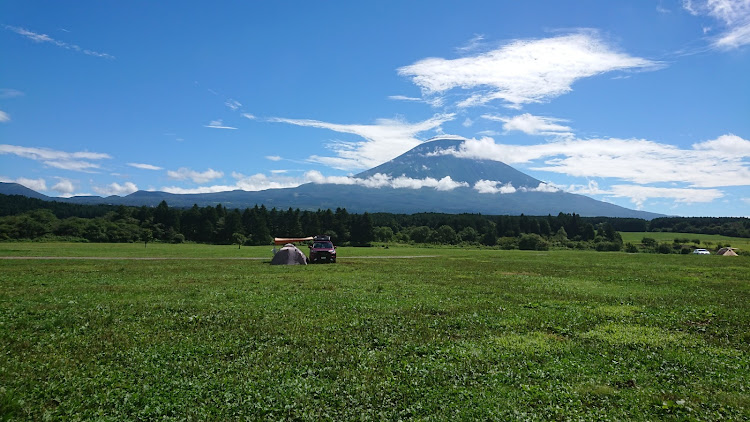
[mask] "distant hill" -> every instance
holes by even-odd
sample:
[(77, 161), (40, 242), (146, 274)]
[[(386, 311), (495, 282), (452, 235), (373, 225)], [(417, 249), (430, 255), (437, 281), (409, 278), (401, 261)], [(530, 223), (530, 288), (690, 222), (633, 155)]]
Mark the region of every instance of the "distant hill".
[[(366, 179), (379, 173), (396, 178), (402, 176), (413, 179), (432, 178), (438, 180), (448, 176), (455, 182), (465, 182), (468, 186), (442, 191), (427, 186), (419, 189), (386, 187), (372, 188), (359, 185), (316, 184), (308, 183), (294, 188), (272, 189), (251, 192), (239, 190), (204, 194), (173, 194), (155, 191), (139, 191), (123, 197), (115, 196), (104, 198), (93, 196), (66, 198), (54, 198), (54, 200), (81, 204), (104, 204), (140, 206), (156, 206), (163, 200), (173, 207), (190, 207), (195, 204), (201, 206), (221, 204), (229, 208), (244, 208), (262, 204), (269, 208), (334, 209), (341, 207), (355, 213), (368, 212), (408, 213), (428, 212), (449, 213), (479, 213), (491, 215), (555, 215), (561, 212), (593, 217), (598, 216), (652, 219), (663, 215), (620, 207), (584, 196), (560, 191), (556, 192), (535, 191), (541, 182), (501, 162), (460, 158), (450, 155), (437, 154), (438, 151), (459, 146), (462, 140), (452, 139), (437, 139), (423, 144), (390, 161), (354, 176), (360, 179)], [(515, 193), (480, 193), (473, 187), (478, 180), (488, 180), (511, 185), (517, 189)], [(14, 183), (1, 183), (0, 194), (17, 194), (49, 200), (53, 199)]]
[[(45, 200), (51, 200), (52, 198), (45, 195), (37, 192), (24, 186), (16, 183), (12, 183), (0, 182), (0, 193), (7, 195), (20, 195), (32, 198), (40, 199)], [(56, 200), (59, 198), (54, 198)]]

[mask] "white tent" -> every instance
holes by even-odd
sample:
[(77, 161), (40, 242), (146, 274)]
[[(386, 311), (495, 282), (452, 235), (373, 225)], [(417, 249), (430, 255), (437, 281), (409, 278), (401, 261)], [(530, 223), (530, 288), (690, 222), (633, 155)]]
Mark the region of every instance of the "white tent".
[(735, 248), (727, 247), (723, 248), (721, 248), (717, 253), (717, 255), (728, 256), (738, 256), (736, 252), (735, 253)]
[(271, 265), (307, 265), (307, 259), (304, 253), (291, 243), (289, 243), (276, 252), (271, 261)]

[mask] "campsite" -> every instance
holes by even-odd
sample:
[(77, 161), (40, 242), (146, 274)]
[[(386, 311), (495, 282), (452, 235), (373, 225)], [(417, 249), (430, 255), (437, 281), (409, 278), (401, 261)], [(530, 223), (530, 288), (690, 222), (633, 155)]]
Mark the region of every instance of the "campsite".
[(750, 261), (745, 257), (604, 253), (571, 250), (527, 251), (472, 248), (399, 246), (362, 248), (342, 247), (337, 265), (271, 266), (271, 246), (237, 248), (230, 245), (162, 244), (19, 243), (0, 243), (0, 256), (25, 259), (3, 259), (0, 317), (0, 408), (5, 419), (164, 419), (168, 420), (355, 419), (678, 419), (737, 420), (750, 418), (750, 353)]

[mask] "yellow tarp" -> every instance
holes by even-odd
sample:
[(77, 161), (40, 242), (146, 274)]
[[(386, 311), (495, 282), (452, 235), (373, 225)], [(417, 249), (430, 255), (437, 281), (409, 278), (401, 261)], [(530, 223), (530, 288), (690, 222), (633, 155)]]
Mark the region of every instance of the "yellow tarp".
[(312, 241), (314, 237), (305, 237), (303, 238), (274, 238), (274, 243), (277, 245), (289, 243), (295, 243), (308, 241)]

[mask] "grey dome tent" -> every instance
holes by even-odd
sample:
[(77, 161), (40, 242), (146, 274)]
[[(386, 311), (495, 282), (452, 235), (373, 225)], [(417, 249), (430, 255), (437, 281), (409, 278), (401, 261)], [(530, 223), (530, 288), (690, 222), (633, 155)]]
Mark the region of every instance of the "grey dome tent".
[(291, 243), (289, 243), (276, 252), (271, 261), (271, 265), (307, 265), (307, 259), (304, 253)]

